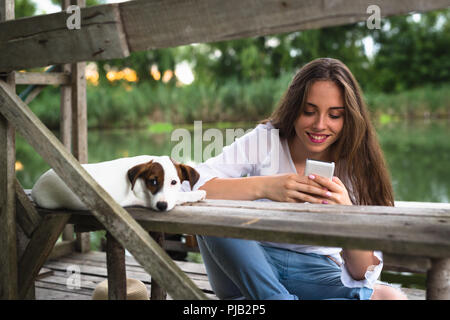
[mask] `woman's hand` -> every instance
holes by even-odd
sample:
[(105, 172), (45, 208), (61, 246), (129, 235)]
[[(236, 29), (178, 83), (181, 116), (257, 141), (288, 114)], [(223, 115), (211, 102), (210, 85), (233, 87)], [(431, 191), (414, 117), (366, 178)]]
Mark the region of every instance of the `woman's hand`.
[(264, 177), (265, 181), (263, 188), (263, 192), (262, 197), (275, 201), (284, 202), (299, 202), (322, 203), (324, 200), (329, 198), (330, 193), (312, 179), (305, 176), (301, 176), (297, 174), (279, 174), (281, 175), (268, 176)]
[(332, 182), (328, 179), (318, 175), (309, 175), (308, 178), (309, 180), (314, 182), (322, 187), (326, 188), (329, 192), (325, 200), (324, 198), (321, 203), (326, 204), (335, 204), (348, 205), (352, 205), (348, 192), (345, 186), (340, 179), (336, 176), (333, 177)]

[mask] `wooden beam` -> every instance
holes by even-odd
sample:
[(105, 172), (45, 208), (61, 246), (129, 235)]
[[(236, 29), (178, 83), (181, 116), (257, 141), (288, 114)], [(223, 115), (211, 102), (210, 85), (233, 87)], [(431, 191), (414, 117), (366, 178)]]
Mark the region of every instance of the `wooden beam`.
[(34, 231), (39, 225), (42, 219), (38, 213), (35, 207), (29, 199), (22, 187), (19, 181), (15, 177), (15, 185), (16, 207), (16, 218), (17, 222), (21, 227), (24, 232), (30, 239)]
[(16, 84), (25, 84), (48, 85), (66, 85), (71, 83), (71, 79), (70, 75), (61, 72), (15, 72)]
[[(391, 254), (441, 258), (450, 256), (450, 209), (399, 208), (375, 206), (346, 206), (245, 201), (219, 200), (207, 200), (202, 202), (189, 205), (177, 206), (168, 213), (162, 213), (139, 207), (126, 208), (131, 215), (145, 230), (180, 234), (184, 233), (209, 235), (277, 242), (307, 244), (371, 250), (376, 249)], [(71, 211), (72, 215), (70, 223), (101, 227), (89, 211)], [(56, 213), (64, 214), (68, 211), (39, 209), (40, 214)]]
[(59, 13), (22, 19), (13, 22), (0, 24), (0, 69), (4, 71), (71, 62), (101, 60), (126, 57), (131, 52), (178, 46), (187, 44), (213, 42), (341, 25), (364, 21), (371, 15), (366, 12), (369, 5), (379, 5), (381, 17), (446, 8), (450, 5), (450, 0), (425, 1), (421, 0), (400, 0), (396, 1), (384, 0), (284, 0), (260, 0), (256, 1), (226, 0), (198, 0), (194, 2), (182, 0), (141, 0), (91, 7), (82, 9), (82, 21), (80, 30), (68, 30), (66, 26), (67, 13)]
[(164, 251), (136, 221), (121, 207), (113, 199), (86, 171), (51, 132), (42, 123), (24, 103), (10, 89), (4, 82), (0, 81), (0, 113), (11, 122), (36, 151), (50, 164), (55, 171), (68, 186), (85, 204), (92, 211), (94, 215), (105, 227), (140, 263), (174, 299), (206, 299), (205, 295), (195, 285), (177, 266)]
[[(153, 300), (166, 300), (167, 296), (167, 294), (163, 288), (158, 284), (156, 280), (152, 278), (151, 281), (151, 288), (150, 299)], [(150, 234), (155, 241), (163, 248), (164, 248), (164, 233), (158, 232), (150, 232)]]
[(107, 243), (106, 246), (107, 274), (108, 274), (108, 300), (126, 300), (127, 296), (126, 266), (125, 265), (125, 250), (115, 238), (107, 231), (106, 238)]
[[(15, 131), (13, 125), (2, 115), (0, 115), (0, 299), (17, 299), (18, 295), (17, 245), (16, 224), (15, 195)], [(0, 22), (12, 19), (14, 19), (14, 0), (0, 0)], [(4, 80), (0, 78), (0, 80), (11, 92), (15, 93), (15, 84), (14, 73), (9, 73)], [(7, 83), (3, 82), (5, 79)], [(0, 108), (2, 104), (0, 101)]]
[(18, 70), (41, 66), (81, 61), (102, 60), (127, 57), (129, 53), (121, 22), (118, 3), (104, 6), (84, 8), (81, 11), (81, 28), (70, 30), (67, 26), (67, 20), (71, 15), (64, 12), (38, 16), (5, 22), (0, 25), (0, 70), (5, 71)]
[(42, 221), (38, 228), (34, 232), (26, 249), (20, 260), (19, 265), (18, 277), (19, 281), (19, 297), (23, 299), (33, 284), (37, 275), (53, 249), (56, 242), (65, 225), (69, 219), (71, 215), (47, 215)]
[(432, 259), (431, 263), (431, 267), (428, 271), (427, 276), (427, 285), (426, 300), (450, 300), (450, 259), (446, 259)]

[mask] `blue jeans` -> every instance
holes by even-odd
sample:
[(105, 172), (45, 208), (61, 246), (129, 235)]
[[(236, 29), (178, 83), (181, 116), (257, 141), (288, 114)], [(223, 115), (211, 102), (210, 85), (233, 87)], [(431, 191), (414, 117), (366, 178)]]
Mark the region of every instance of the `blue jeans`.
[(212, 288), (219, 299), (283, 300), (349, 299), (362, 300), (370, 299), (373, 290), (368, 288), (349, 288), (344, 286), (340, 280), (341, 270), (339, 266), (326, 256), (310, 253), (300, 253), (280, 248), (263, 246), (256, 241), (228, 238), (223, 238), (207, 236), (197, 236), (200, 250)]

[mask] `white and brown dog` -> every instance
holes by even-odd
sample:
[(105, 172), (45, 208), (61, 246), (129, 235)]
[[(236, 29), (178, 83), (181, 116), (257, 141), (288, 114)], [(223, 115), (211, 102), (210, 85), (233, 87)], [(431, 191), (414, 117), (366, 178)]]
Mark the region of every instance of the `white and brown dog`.
[[(150, 156), (145, 155), (133, 157), (123, 158), (109, 161), (91, 164), (83, 164), (84, 169), (122, 206), (142, 206), (161, 211), (171, 210), (175, 205), (190, 202), (195, 202), (205, 199), (206, 192), (201, 190), (186, 192), (181, 192), (181, 182), (187, 180), (192, 188), (199, 179), (199, 174), (195, 169), (187, 165), (177, 163), (167, 156)], [(55, 209), (62, 208), (76, 210), (86, 210), (86, 207), (51, 168), (41, 176), (33, 187), (31, 195), (35, 202), (41, 207), (49, 209)]]

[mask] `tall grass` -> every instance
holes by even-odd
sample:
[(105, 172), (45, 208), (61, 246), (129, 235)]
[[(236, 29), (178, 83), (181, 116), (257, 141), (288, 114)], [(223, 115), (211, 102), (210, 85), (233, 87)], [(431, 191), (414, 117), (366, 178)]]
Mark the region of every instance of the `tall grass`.
[[(147, 127), (152, 124), (161, 122), (175, 124), (191, 123), (195, 120), (202, 120), (206, 122), (213, 122), (258, 121), (270, 115), (287, 87), (291, 79), (291, 75), (286, 75), (277, 79), (264, 79), (253, 82), (239, 82), (235, 80), (231, 80), (220, 86), (214, 83), (206, 84), (199, 84), (195, 83), (189, 86), (175, 87), (162, 84), (153, 86), (148, 83), (140, 83), (131, 85), (124, 83), (112, 86), (100, 86), (96, 87), (88, 85), (87, 95), (88, 105), (88, 127), (93, 128), (118, 128)], [(439, 87), (427, 87), (414, 89), (397, 94), (374, 93), (366, 92), (365, 97), (367, 104), (375, 117), (437, 117), (450, 116), (450, 84), (446, 84)], [(55, 87), (45, 89), (38, 98), (29, 105), (45, 124), (51, 128), (57, 128), (59, 124), (59, 90)]]

